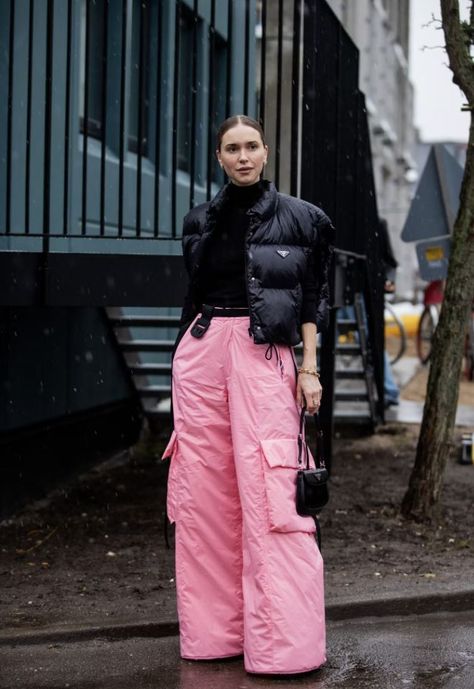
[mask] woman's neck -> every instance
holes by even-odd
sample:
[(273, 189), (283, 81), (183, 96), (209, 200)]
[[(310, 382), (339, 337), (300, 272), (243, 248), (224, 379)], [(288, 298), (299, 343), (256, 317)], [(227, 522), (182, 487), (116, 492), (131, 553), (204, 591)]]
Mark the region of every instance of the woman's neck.
[(228, 189), (228, 197), (231, 204), (232, 205), (239, 208), (245, 208), (247, 209), (251, 207), (255, 204), (262, 194), (264, 189), (262, 180), (261, 180), (254, 184), (246, 186), (239, 186), (231, 182)]

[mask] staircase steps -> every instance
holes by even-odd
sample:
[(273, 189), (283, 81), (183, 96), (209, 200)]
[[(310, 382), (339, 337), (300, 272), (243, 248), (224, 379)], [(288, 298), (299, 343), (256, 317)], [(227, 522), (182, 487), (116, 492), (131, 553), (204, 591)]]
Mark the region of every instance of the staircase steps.
[(136, 363), (134, 364), (129, 364), (129, 368), (133, 376), (146, 376), (167, 375), (171, 375), (171, 363)]
[(342, 380), (365, 380), (365, 375), (363, 369), (359, 368), (340, 368), (335, 368), (335, 376), (337, 381)]
[(180, 318), (176, 316), (156, 316), (124, 315), (111, 317), (109, 319), (114, 328), (133, 327), (170, 328), (178, 327)]
[(362, 295), (356, 295), (354, 305), (349, 307), (354, 317), (346, 314), (337, 317), (336, 324), (334, 387), (334, 420), (336, 424), (345, 425), (366, 425), (373, 428), (376, 423), (374, 401), (376, 397), (370, 352), (368, 348), (368, 343)]
[(171, 352), (174, 342), (175, 341), (169, 340), (139, 339), (135, 340), (125, 340), (119, 339), (118, 344), (123, 352)]
[[(118, 343), (134, 381), (136, 389), (139, 395), (145, 415), (149, 418), (169, 418), (170, 410), (171, 386), (171, 355), (180, 321), (179, 316), (167, 316), (155, 314), (123, 313), (120, 309), (108, 309), (109, 320), (113, 328)], [(159, 361), (153, 361), (154, 355), (158, 355)]]
[(337, 322), (337, 326), (339, 334), (343, 334), (345, 335), (350, 332), (357, 332), (357, 322), (355, 319), (341, 318)]
[(145, 386), (137, 386), (137, 390), (141, 397), (153, 398), (160, 397), (163, 395), (170, 395), (170, 385), (147, 385)]
[(335, 394), (335, 402), (366, 402), (368, 398), (367, 394), (367, 390), (364, 386), (364, 388), (352, 389), (336, 389)]
[(355, 343), (356, 344), (350, 343), (336, 343), (336, 354), (355, 356), (361, 356), (361, 348), (359, 344)]

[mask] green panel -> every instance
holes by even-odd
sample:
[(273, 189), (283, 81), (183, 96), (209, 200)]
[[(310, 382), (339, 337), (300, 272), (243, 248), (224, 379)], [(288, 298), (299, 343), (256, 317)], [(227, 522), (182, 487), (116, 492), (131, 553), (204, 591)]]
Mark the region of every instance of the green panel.
[[(11, 204), (14, 231), (24, 232), (27, 140), (26, 123), (28, 83), (28, 30), (31, 7), (34, 12), (32, 44), (30, 168), (30, 232), (43, 232), (44, 135), (47, 1), (15, 0), (13, 120), (13, 166)], [(54, 2), (50, 226), (47, 231), (60, 234), (63, 230), (66, 84), (70, 84), (69, 190), (68, 231), (76, 234), (81, 230), (82, 194), (83, 138), (79, 130), (81, 41), (82, 2), (72, 2), (71, 71), (67, 76), (67, 2)], [(157, 64), (161, 65), (160, 152), (159, 236), (169, 237), (171, 233), (173, 110), (173, 90), (176, 74), (174, 62), (176, 0), (162, 0), (162, 28), (158, 37), (157, 3), (150, 5), (149, 57), (151, 61), (147, 89), (147, 147), (142, 160), (142, 233), (150, 233), (154, 227), (155, 160), (157, 108)], [(107, 59), (107, 138), (105, 172), (105, 233), (112, 236), (117, 234), (119, 194), (120, 90), (122, 0), (108, 0), (109, 36)], [(211, 0), (199, 0), (197, 7), (200, 16), (197, 72), (198, 82), (195, 153), (196, 157), (195, 204), (206, 199), (209, 66), (209, 28)], [(137, 19), (137, 0), (127, 0), (127, 28), (124, 52), (126, 77), (124, 194), (123, 201), (124, 236), (135, 233), (137, 180), (137, 156), (128, 146), (131, 82), (136, 76), (133, 42), (133, 21)], [(250, 18), (250, 47), (249, 74), (245, 75), (241, 41), (245, 33), (246, 2), (233, 2), (232, 112), (241, 112), (243, 108), (243, 90), (246, 83), (249, 94), (249, 115), (255, 112), (255, 45), (254, 34), (255, 0), (249, 2)], [(89, 137), (87, 153), (87, 234), (99, 235), (100, 209), (100, 172), (101, 140)], [(8, 91), (8, 38), (10, 1), (0, 0), (0, 128), (4, 133), (6, 126)], [(220, 55), (217, 76), (219, 83), (219, 110), (223, 111), (222, 96), (225, 91), (226, 59), (224, 41), (227, 37), (228, 0), (216, 0), (216, 26)], [(179, 233), (182, 219), (189, 206), (189, 174), (180, 170), (177, 176), (177, 224)], [(0, 250), (34, 250), (35, 238), (3, 238), (0, 242)], [(0, 233), (5, 226), (5, 165), (0, 165)], [(110, 252), (134, 250), (122, 242), (111, 242)], [(88, 239), (86, 251), (104, 251), (104, 246), (99, 240), (94, 248)], [(143, 241), (141, 251), (151, 253), (157, 249)], [(5, 161), (6, 146), (4, 135), (0, 143), (0, 153)], [(192, 9), (195, 1), (186, 0), (186, 5)], [(189, 92), (179, 96), (189, 98)]]
[(29, 3), (24, 0), (16, 0), (15, 5), (15, 24), (16, 28), (13, 55), (13, 83), (12, 106), (14, 115), (12, 119), (12, 160), (11, 175), (12, 204), (11, 231), (24, 232), (25, 224), (24, 208), (25, 188), (26, 150), (27, 132), (26, 124), (27, 118), (27, 82), (23, 77), (27, 72)]
[(0, 45), (2, 48), (0, 51), (0, 133), (1, 131), (0, 141), (0, 233), (5, 232), (6, 226), (6, 188), (7, 168), (6, 164), (7, 152), (7, 134), (8, 111), (8, 64), (10, 8), (10, 3), (6, 0), (0, 0)]
[(0, 432), (15, 429), (91, 408), (129, 397), (131, 390), (128, 374), (122, 365), (121, 356), (115, 347), (101, 310), (92, 308), (9, 308), (0, 310), (0, 325), (2, 336), (0, 340)]

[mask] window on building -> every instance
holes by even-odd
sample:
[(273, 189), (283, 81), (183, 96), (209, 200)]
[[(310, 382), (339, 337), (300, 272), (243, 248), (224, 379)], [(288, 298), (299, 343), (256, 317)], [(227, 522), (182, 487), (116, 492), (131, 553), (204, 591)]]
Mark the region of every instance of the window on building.
[[(119, 5), (114, 5), (107, 0), (81, 0), (80, 9), (80, 52), (79, 85), (79, 112), (81, 133), (87, 131), (87, 136), (100, 139), (103, 134), (103, 118), (102, 105), (103, 91), (106, 86), (103, 69), (105, 56), (104, 27), (106, 4), (109, 14), (109, 26), (116, 23), (110, 21), (110, 12), (122, 13)], [(127, 66), (129, 82), (128, 119), (128, 149), (138, 153), (139, 121), (141, 122), (141, 154), (147, 155), (148, 139), (150, 71), (149, 67), (150, 49), (150, 5), (153, 0), (133, 0), (131, 23), (131, 49), (130, 62)], [(116, 60), (118, 64), (107, 64), (107, 79), (120, 79), (120, 53), (114, 54), (109, 45), (107, 60)], [(88, 45), (88, 53), (87, 98), (86, 97), (86, 49)]]
[[(86, 131), (89, 137), (101, 138), (103, 117), (102, 108), (103, 77), (104, 19), (105, 0), (94, 0), (93, 2), (82, 0), (80, 7), (80, 58), (79, 89), (79, 112), (81, 133)], [(88, 44), (88, 60), (89, 64), (86, 95), (86, 48)]]
[[(225, 119), (226, 113), (227, 73), (227, 61), (228, 49), (227, 44), (222, 37), (216, 34), (215, 41), (214, 75), (213, 74), (214, 92), (214, 106), (211, 121), (211, 131), (212, 141), (216, 142), (217, 131), (221, 123)], [(218, 183), (223, 183), (223, 173), (215, 156), (212, 156), (212, 180)]]
[(186, 172), (190, 172), (191, 123), (192, 119), (192, 80), (193, 58), (193, 31), (199, 28), (195, 23), (194, 15), (180, 2), (177, 9), (180, 13), (179, 20), (179, 50), (177, 76), (179, 89), (177, 115), (177, 167)]
[[(140, 150), (143, 155), (147, 155), (149, 111), (150, 60), (150, 0), (133, 0), (132, 21), (132, 35), (130, 77), (129, 124), (129, 149), (134, 152), (139, 152), (139, 134), (141, 139), (141, 146)], [(139, 123), (141, 123), (141, 132), (139, 132)]]
[[(177, 75), (179, 92), (177, 118), (177, 165), (179, 169), (191, 173), (192, 118), (193, 59), (197, 60), (198, 83), (202, 72), (207, 80), (208, 72), (208, 64), (202, 64), (202, 56), (199, 52), (202, 40), (203, 23), (181, 2), (178, 7), (180, 12), (179, 23), (179, 50)], [(208, 87), (213, 87), (213, 98), (212, 111), (210, 115), (210, 135), (213, 146), (216, 139), (217, 130), (226, 114), (227, 70), (227, 56), (228, 52), (227, 43), (219, 34), (215, 33), (214, 44), (213, 75)], [(223, 173), (214, 156), (211, 157), (212, 179), (219, 183), (223, 181)], [(200, 99), (207, 98), (207, 92), (198, 87), (196, 107), (198, 113), (206, 109), (205, 105)], [(198, 54), (193, 56), (194, 31), (197, 31)], [(199, 170), (195, 171), (199, 179)]]

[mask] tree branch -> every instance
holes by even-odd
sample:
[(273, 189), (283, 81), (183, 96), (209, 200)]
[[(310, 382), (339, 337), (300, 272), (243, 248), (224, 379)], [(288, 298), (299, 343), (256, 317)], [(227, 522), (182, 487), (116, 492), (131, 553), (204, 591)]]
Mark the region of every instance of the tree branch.
[[(446, 49), (448, 54), (450, 67), (453, 73), (453, 82), (457, 84), (464, 92), (468, 101), (469, 106), (474, 106), (474, 63), (470, 55), (469, 48), (469, 42), (466, 41), (466, 33), (462, 26), (460, 19), (459, 4), (459, 0), (441, 0), (441, 8), (444, 32), (446, 43)], [(474, 16), (474, 2), (471, 6), (471, 26)]]

